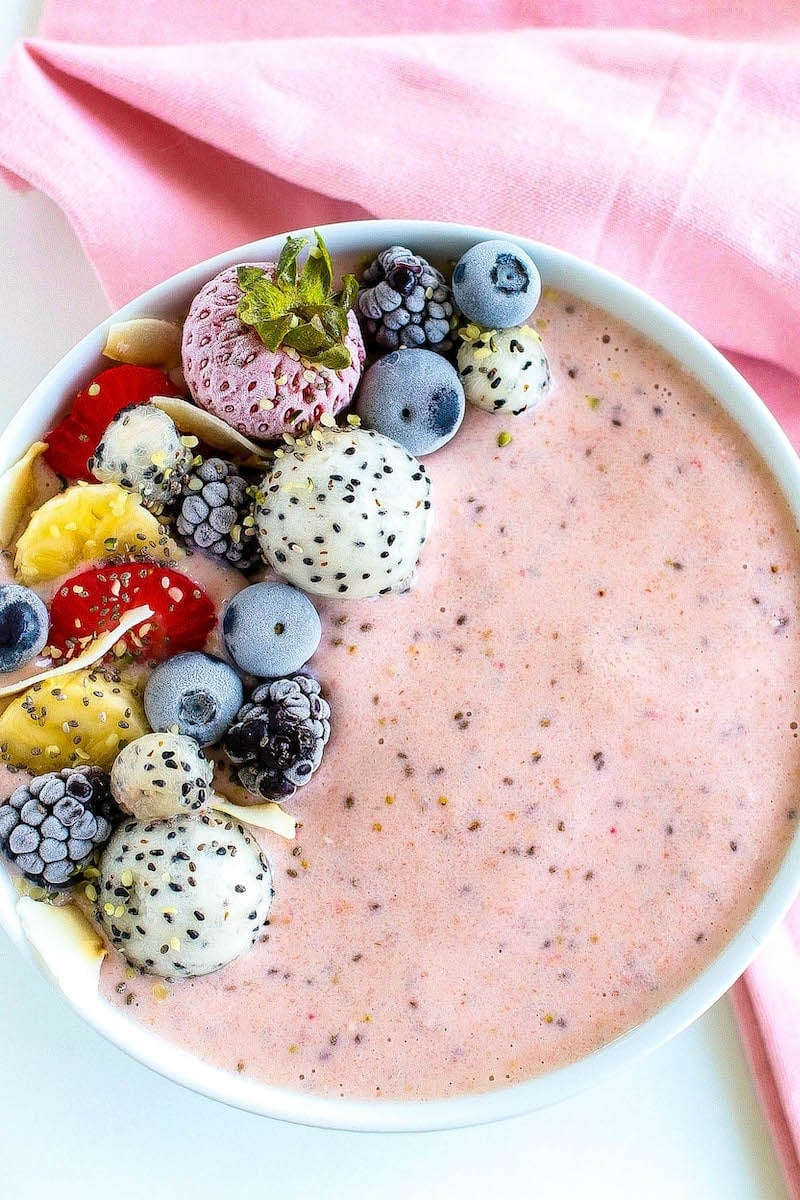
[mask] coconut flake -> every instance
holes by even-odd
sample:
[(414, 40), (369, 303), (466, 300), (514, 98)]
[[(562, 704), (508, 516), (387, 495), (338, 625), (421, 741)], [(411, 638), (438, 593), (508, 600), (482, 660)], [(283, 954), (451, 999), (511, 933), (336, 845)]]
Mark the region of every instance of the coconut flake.
[(264, 466), (269, 460), (270, 456), (266, 449), (247, 438), (218, 417), (185, 400), (171, 397), (154, 397), (151, 403), (169, 415), (180, 432), (196, 436), (200, 441), (213, 448), (224, 452), (245, 465)]
[(95, 664), (108, 653), (119, 639), (136, 626), (154, 616), (153, 610), (149, 606), (145, 605), (129, 611), (123, 615), (117, 625), (94, 639), (78, 657), (66, 660), (26, 678), (16, 680), (0, 688), (0, 698), (11, 696), (32, 686), (55, 676), (77, 672)]
[(29, 507), (34, 503), (37, 493), (37, 486), (34, 471), (35, 461), (48, 447), (46, 442), (38, 441), (33, 443), (26, 453), (0, 477), (0, 545), (4, 548), (8, 548)]
[(296, 819), (274, 802), (252, 805), (238, 805), (222, 797), (215, 796), (211, 806), (213, 810), (223, 813), (244, 824), (273, 832), (288, 840), (293, 840), (296, 833)]
[(24, 933), (31, 947), (47, 973), (63, 993), (73, 1000), (84, 1000), (98, 994), (101, 966), (107, 952), (103, 941), (87, 917), (73, 904), (55, 905), (23, 897), (17, 902), (16, 910)]
[(115, 361), (145, 367), (157, 367), (167, 370), (175, 368), (181, 362), (181, 331), (177, 324), (156, 318), (137, 318), (128, 321), (114, 323), (108, 329), (103, 355)]

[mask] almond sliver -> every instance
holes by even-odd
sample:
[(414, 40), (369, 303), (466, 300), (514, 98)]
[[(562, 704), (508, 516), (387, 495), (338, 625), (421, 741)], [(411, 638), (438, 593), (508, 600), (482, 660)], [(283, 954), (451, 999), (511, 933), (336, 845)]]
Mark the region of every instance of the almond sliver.
[(47, 972), (62, 992), (71, 998), (82, 1000), (98, 995), (101, 966), (106, 954), (105, 945), (87, 917), (74, 904), (56, 905), (23, 897), (17, 902), (16, 910), (24, 933), (31, 947)]
[(124, 614), (117, 625), (94, 639), (79, 656), (65, 661), (26, 678), (17, 680), (0, 688), (0, 698), (11, 696), (32, 686), (55, 676), (74, 673), (92, 665), (105, 656), (122, 636), (136, 626), (154, 616), (153, 610), (145, 604)]
[(7, 548), (12, 542), (16, 531), (20, 525), (28, 509), (36, 500), (37, 488), (34, 472), (34, 466), (37, 459), (47, 448), (47, 443), (40, 441), (33, 443), (23, 457), (7, 470), (0, 478), (0, 546)]
[(293, 840), (296, 833), (296, 820), (279, 805), (271, 802), (253, 805), (238, 805), (222, 797), (215, 796), (211, 806), (213, 810), (227, 815), (244, 824), (273, 832), (288, 840)]
[(169, 371), (179, 365), (181, 360), (181, 330), (176, 324), (158, 318), (137, 318), (127, 321), (114, 323), (109, 327), (103, 353), (108, 358), (123, 363), (146, 367), (159, 367)]
[(152, 403), (170, 416), (178, 430), (183, 434), (195, 435), (200, 441), (213, 448), (225, 452), (238, 461), (247, 465), (262, 466), (269, 462), (270, 455), (266, 448), (258, 445), (240, 433), (218, 417), (185, 400), (168, 397), (154, 397)]

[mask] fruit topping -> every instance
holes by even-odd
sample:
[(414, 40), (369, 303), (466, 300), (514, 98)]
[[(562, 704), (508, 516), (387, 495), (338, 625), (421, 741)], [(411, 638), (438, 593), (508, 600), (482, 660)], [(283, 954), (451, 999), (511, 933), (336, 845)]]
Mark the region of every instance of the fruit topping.
[(120, 751), (111, 769), (111, 791), (120, 808), (140, 820), (165, 819), (209, 808), (213, 798), (213, 764), (207, 759), (194, 739), (171, 732), (148, 733), (137, 739)]
[(108, 774), (95, 767), (77, 767), (40, 775), (20, 785), (0, 807), (0, 848), (9, 860), (31, 881), (43, 887), (58, 889), (70, 886), (92, 858), (95, 850), (104, 845), (111, 835), (113, 824), (121, 815), (110, 793)]
[(380, 350), (392, 350), (404, 347), (425, 348), (441, 353), (447, 352), (453, 346), (452, 329), (454, 309), (451, 291), (441, 273), (423, 258), (400, 246), (393, 246), (380, 253), (363, 274), (361, 288), (357, 295), (356, 310), (367, 340)]
[(194, 452), (186, 442), (196, 444), (194, 439), (183, 439), (168, 414), (149, 403), (125, 409), (116, 415), (106, 428), (89, 463), (89, 469), (98, 480), (117, 484), (126, 490), (138, 492), (146, 508), (159, 515), (181, 489), (182, 483), (193, 461)]
[(310, 600), (301, 592), (287, 584), (263, 582), (247, 587), (235, 594), (225, 608), (222, 623), (223, 640), (227, 651), (240, 670), (261, 678), (275, 678), (295, 673), (306, 664), (319, 646), (322, 630), (319, 615)]
[(357, 408), (362, 424), (399, 443), (414, 455), (423, 455), (434, 452), (452, 438), (462, 422), (465, 409), (464, 389), (454, 368), (443, 356), (424, 349), (409, 349), (391, 353), (377, 360), (365, 373), (358, 392)]
[(170, 980), (210, 974), (249, 950), (266, 925), (273, 894), (270, 868), (258, 845), (241, 826), (225, 818), (205, 815), (169, 821), (126, 821), (118, 827), (100, 858), (95, 917), (106, 935), (131, 965)]
[(177, 396), (181, 394), (166, 373), (157, 369), (131, 365), (124, 365), (104, 370), (77, 394), (69, 412), (45, 438), (48, 448), (44, 456), (52, 470), (70, 480), (92, 480), (88, 462), (109, 423), (116, 414), (130, 405), (144, 403), (156, 396)]
[(256, 533), (252, 486), (234, 466), (220, 458), (209, 458), (197, 466), (184, 478), (175, 525), (176, 531), (187, 543), (242, 570), (247, 570), (258, 561), (259, 555)]
[(69, 659), (81, 653), (92, 638), (109, 630), (118, 624), (126, 612), (145, 605), (152, 609), (152, 615), (114, 647), (116, 657), (155, 662), (184, 651), (202, 648), (215, 623), (216, 616), (214, 605), (202, 587), (182, 573), (157, 564), (128, 562), (117, 565), (88, 569), (67, 579), (56, 592), (51, 603), (49, 645), (60, 653), (53, 657)]
[(22, 931), (44, 970), (54, 981), (61, 992), (78, 1005), (91, 1001), (98, 996), (102, 964), (108, 952), (105, 943), (88, 917), (73, 903), (52, 904), (39, 902), (42, 897), (35, 898), (35, 884), (30, 896), (22, 895), (16, 905), (16, 912)]
[(228, 664), (217, 658), (198, 652), (187, 652), (170, 659), (156, 667), (147, 681), (144, 694), (145, 710), (152, 729), (160, 731), (176, 731), (194, 739), (203, 747), (218, 742), (235, 719), (243, 699), (242, 683), (236, 671)]
[(49, 621), (47, 609), (39, 596), (28, 588), (13, 584), (0, 585), (0, 672), (8, 672), (16, 670), (39, 655), (47, 640)]
[(226, 269), (203, 288), (191, 305), (183, 336), (183, 364), (187, 384), (197, 404), (217, 415), (242, 433), (261, 441), (279, 439), (285, 432), (300, 436), (318, 423), (325, 413), (334, 416), (352, 397), (364, 358), (363, 341), (352, 305), (357, 285), (352, 276), (346, 277), (343, 292), (331, 293), (332, 265), (320, 236), (299, 276), (296, 259), (306, 239), (290, 237), (277, 263), (246, 264)]
[(68, 660), (58, 659), (59, 651), (53, 647), (46, 647), (43, 653), (50, 656), (50, 663), (40, 671), (13, 680), (0, 686), (0, 698), (10, 696), (30, 688), (35, 684), (51, 680), (65, 674), (73, 674), (97, 665), (121, 640), (130, 631), (153, 617), (153, 612), (148, 606), (144, 605), (123, 614), (119, 622), (106, 632), (88, 641), (87, 646), (75, 658)]
[(24, 584), (37, 584), (57, 578), (84, 562), (126, 554), (160, 560), (176, 559), (184, 556), (154, 516), (142, 507), (140, 496), (112, 484), (78, 484), (53, 497), (34, 512), (16, 547), (15, 566), (18, 580)]
[(454, 299), (458, 307), (468, 320), (489, 329), (503, 329), (523, 324), (537, 305), (541, 294), (541, 282), (538, 270), (529, 255), (520, 247), (512, 242), (498, 239), (481, 242), (471, 247), (459, 260), (454, 270), (452, 283)]
[(34, 442), (25, 454), (0, 477), (0, 547), (7, 548), (12, 544), (16, 533), (26, 515), (36, 501), (39, 488), (36, 476), (36, 462), (47, 448), (45, 442)]
[(146, 367), (160, 367), (168, 371), (180, 365), (181, 330), (177, 324), (157, 318), (136, 318), (127, 321), (113, 323), (108, 329), (103, 353), (105, 357), (123, 363)]
[(539, 408), (549, 392), (551, 378), (548, 361), (539, 334), (528, 326), (520, 326), (507, 329), (483, 331), (476, 326), (468, 326), (459, 332), (463, 340), (458, 352), (458, 370), (467, 400), (472, 404), (488, 411), (503, 411), (518, 415), (527, 410)]
[(184, 399), (172, 397), (156, 397), (152, 404), (169, 415), (176, 427), (182, 434), (196, 437), (203, 445), (226, 455), (235, 462), (250, 466), (263, 467), (270, 457), (270, 451), (247, 438), (217, 416)]
[(298, 587), (313, 594), (358, 599), (407, 589), (430, 528), (430, 480), (423, 465), (395, 442), (374, 431), (354, 428), (320, 430), (285, 451), (259, 488), (256, 516), (262, 555), (276, 571)]
[(236, 766), (239, 780), (247, 790), (269, 799), (284, 801), (293, 796), (299, 786), (306, 784), (321, 764), (324, 748), (330, 737), (330, 706), (321, 695), (319, 682), (308, 675), (298, 674), (257, 686), (226, 735), (224, 745), (231, 762)]
[(0, 716), (0, 761), (37, 773), (66, 766), (95, 765), (109, 770), (121, 747), (148, 731), (138, 692), (114, 675), (92, 671), (65, 675), (33, 685), (12, 701)]

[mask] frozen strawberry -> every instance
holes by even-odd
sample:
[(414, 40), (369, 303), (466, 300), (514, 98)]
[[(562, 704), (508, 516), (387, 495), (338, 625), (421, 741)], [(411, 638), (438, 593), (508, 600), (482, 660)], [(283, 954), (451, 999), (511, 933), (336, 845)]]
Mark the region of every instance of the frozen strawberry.
[[(204, 589), (180, 572), (154, 564), (133, 562), (86, 570), (71, 577), (58, 589), (51, 603), (49, 644), (67, 658), (79, 655), (89, 639), (113, 627), (127, 611), (148, 604), (155, 615), (124, 636), (125, 650), (133, 659), (155, 662), (185, 651), (202, 648), (216, 620), (215, 608)], [(116, 658), (120, 656), (118, 642), (114, 652)]]
[(179, 397), (181, 393), (166, 373), (158, 369), (127, 365), (120, 365), (101, 372), (77, 394), (69, 412), (46, 437), (48, 448), (43, 457), (54, 471), (70, 480), (94, 480), (86, 465), (111, 420), (125, 407), (150, 401), (155, 396)]

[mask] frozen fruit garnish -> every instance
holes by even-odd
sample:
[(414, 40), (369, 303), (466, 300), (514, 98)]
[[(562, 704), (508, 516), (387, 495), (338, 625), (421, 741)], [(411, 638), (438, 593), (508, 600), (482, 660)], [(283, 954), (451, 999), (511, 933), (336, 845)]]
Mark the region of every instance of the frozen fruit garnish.
[[(186, 383), (197, 405), (247, 438), (259, 441), (280, 440), (286, 433), (300, 437), (349, 404), (358, 381), (365, 353), (362, 338), (354, 310), (348, 310), (344, 340), (347, 366), (339, 370), (312, 362), (305, 354), (286, 344), (272, 351), (261, 336), (270, 336), (266, 326), (260, 326), (260, 292), (276, 275), (277, 263), (265, 262), (229, 266), (209, 281), (193, 300), (183, 329), (183, 367)], [(249, 316), (259, 324), (258, 328), (236, 314), (245, 298), (239, 272), (254, 280), (255, 293), (251, 291)], [(229, 449), (217, 439), (206, 439), (198, 428), (199, 437), (227, 453)]]
[(120, 411), (128, 406), (148, 402), (156, 396), (178, 397), (182, 394), (166, 373), (159, 369), (141, 367), (127, 364), (107, 369), (96, 376), (76, 396), (69, 412), (45, 438), (49, 448), (44, 452), (44, 457), (51, 469), (70, 480), (93, 480), (88, 468), (88, 462), (109, 423)]
[(528, 410), (536, 410), (542, 405), (550, 389), (551, 377), (548, 361), (538, 332), (527, 326), (517, 326), (500, 330), (483, 330), (476, 325), (468, 325), (458, 331), (462, 341), (457, 358), (458, 370), (468, 402), (487, 411), (518, 415)]
[(194, 459), (193, 447), (197, 445), (197, 439), (182, 437), (168, 414), (150, 402), (124, 409), (114, 417), (105, 430), (89, 462), (92, 473), (99, 481), (116, 483), (124, 489), (138, 492), (145, 507), (155, 514), (161, 514), (181, 491), (182, 482)]
[(280, 346), (293, 348), (311, 362), (337, 371), (351, 366), (351, 353), (346, 343), (348, 332), (348, 314), (355, 300), (358, 284), (354, 276), (344, 275), (342, 291), (332, 291), (333, 268), (328, 249), (321, 235), (315, 231), (316, 246), (312, 248), (302, 269), (298, 272), (297, 258), (309, 239), (302, 237), (289, 237), (282, 249), (273, 278), (259, 267), (239, 266), (238, 280), (242, 295), (236, 314), (244, 324), (254, 327), (268, 349), (275, 352)]
[(0, 672), (14, 671), (36, 658), (44, 646), (48, 636), (48, 615), (46, 607), (40, 597), (30, 589), (14, 584), (0, 585)]
[(448, 442), (460, 427), (465, 411), (464, 389), (456, 371), (443, 355), (427, 349), (407, 348), (384, 356), (373, 363), (363, 377), (357, 401), (357, 411), (363, 425), (397, 442), (414, 455), (426, 455), (435, 451)]
[(235, 465), (219, 457), (213, 457), (197, 463), (183, 478), (175, 526), (176, 532), (186, 543), (243, 571), (249, 570), (258, 560), (258, 548), (255, 533), (254, 501), (251, 484)]
[(37, 774), (70, 766), (93, 765), (109, 771), (121, 747), (149, 731), (138, 691), (114, 673), (94, 669), (88, 672), (78, 671), (41, 681), (14, 698), (0, 716), (0, 761)]
[(460, 258), (453, 272), (452, 285), (454, 301), (466, 319), (486, 329), (500, 330), (522, 325), (537, 305), (541, 294), (541, 280), (537, 267), (525, 250), (514, 243), (499, 239), (491, 239), (472, 246)]
[(263, 558), (279, 574), (304, 592), (343, 599), (359, 599), (408, 590), (431, 525), (430, 479), (424, 466), (398, 443), (372, 430), (351, 427), (322, 429), (286, 448), (257, 490), (256, 523)]
[(214, 766), (194, 739), (173, 732), (148, 733), (122, 749), (114, 762), (111, 773), (111, 793), (122, 810), (140, 820), (159, 820), (188, 815), (210, 807), (214, 796), (213, 787)]
[(253, 837), (238, 823), (209, 813), (169, 820), (122, 821), (100, 856), (94, 916), (107, 938), (134, 968), (171, 980), (210, 974), (248, 951), (262, 933), (268, 917), (273, 895), (270, 865)]
[[(154, 615), (124, 637), (124, 653), (134, 659), (156, 662), (188, 650), (194, 650), (203, 647), (216, 618), (214, 606), (204, 589), (180, 572), (150, 563), (124, 563), (119, 565), (88, 569), (67, 579), (55, 594), (51, 603), (49, 645), (60, 652), (59, 661), (79, 655), (89, 639), (114, 627), (125, 613), (140, 606), (149, 605)], [(119, 658), (120, 642), (113, 652)]]
[(147, 681), (144, 697), (146, 715), (152, 728), (162, 732), (175, 729), (185, 736), (194, 738), (201, 747), (215, 744), (232, 724), (243, 701), (243, 685), (239, 676), (230, 664), (205, 653), (188, 652), (172, 658), (156, 667)]
[(82, 563), (126, 555), (161, 561), (176, 561), (184, 554), (168, 535), (166, 529), (155, 516), (142, 507), (141, 496), (112, 484), (86, 484), (81, 482), (52, 497), (33, 512), (27, 526), (16, 543), (15, 568), (18, 582), (31, 586), (59, 578)]
[(81, 766), (44, 774), (20, 785), (0, 807), (0, 850), (29, 880), (46, 888), (59, 889), (69, 887), (91, 859), (96, 849), (102, 847), (111, 836), (113, 826), (122, 815), (110, 794), (108, 773), (94, 766)]
[(441, 273), (426, 260), (402, 246), (391, 246), (380, 253), (364, 272), (355, 307), (365, 337), (379, 352), (404, 348), (423, 348), (439, 353), (447, 353), (453, 346), (454, 305), (450, 289)]

